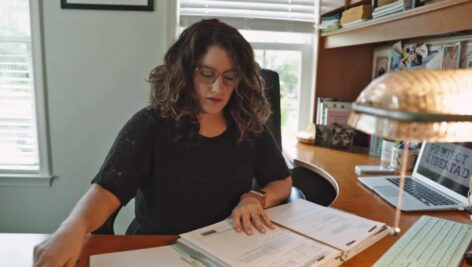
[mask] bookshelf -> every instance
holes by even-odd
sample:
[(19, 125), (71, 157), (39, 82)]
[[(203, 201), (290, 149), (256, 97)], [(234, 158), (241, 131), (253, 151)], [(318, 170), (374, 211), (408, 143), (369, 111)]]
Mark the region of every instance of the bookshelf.
[(371, 81), (372, 70), (373, 52), (376, 45), (389, 41), (448, 34), (472, 30), (472, 20), (469, 16), (472, 12), (472, 0), (445, 0), (444, 1), (369, 21), (355, 26), (321, 34), (318, 45), (317, 69), (315, 79), (315, 97), (328, 97), (337, 98), (348, 101), (354, 101), (363, 88)]
[(472, 1), (468, 0), (445, 0), (435, 4), (424, 6), (409, 10), (389, 16), (371, 20), (358, 25), (346, 28), (341, 28), (337, 31), (322, 34), (321, 40), (325, 48), (332, 48), (395, 40), (408, 38), (441, 34), (466, 30), (471, 29), (472, 21), (470, 16), (472, 9)]

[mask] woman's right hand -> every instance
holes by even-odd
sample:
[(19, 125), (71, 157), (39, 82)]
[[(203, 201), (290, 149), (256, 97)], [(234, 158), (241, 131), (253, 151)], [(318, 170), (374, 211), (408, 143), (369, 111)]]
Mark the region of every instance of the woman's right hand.
[(96, 229), (105, 222), (108, 217), (120, 206), (120, 202), (118, 198), (110, 192), (96, 184), (93, 184), (86, 194), (80, 200), (76, 205), (69, 216), (53, 234), (45, 241), (37, 245), (34, 249), (34, 267), (64, 267), (75, 266), (83, 244), (86, 235)]
[(85, 235), (83, 231), (69, 227), (61, 227), (46, 240), (34, 247), (33, 256), (34, 254), (34, 267), (68, 267), (75, 266), (83, 244)]

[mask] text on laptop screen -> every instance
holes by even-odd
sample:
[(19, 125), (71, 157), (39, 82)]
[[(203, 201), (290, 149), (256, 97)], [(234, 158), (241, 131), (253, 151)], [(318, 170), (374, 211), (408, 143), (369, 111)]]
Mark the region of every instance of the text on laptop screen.
[(457, 143), (426, 143), (425, 147), (418, 166), (417, 172), (425, 177), (435, 181), (448, 188), (466, 197), (467, 195), (472, 168), (472, 143), (466, 143), (461, 144)]

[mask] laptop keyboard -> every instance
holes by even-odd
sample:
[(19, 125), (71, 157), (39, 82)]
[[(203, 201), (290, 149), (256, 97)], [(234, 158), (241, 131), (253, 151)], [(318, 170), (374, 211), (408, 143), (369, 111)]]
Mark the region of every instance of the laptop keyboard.
[(374, 265), (374, 267), (423, 266), (433, 266), (437, 267), (444, 266), (459, 266), (464, 253), (472, 239), (472, 226), (447, 220), (428, 216), (422, 216)]
[[(452, 200), (430, 188), (418, 182), (411, 178), (407, 177), (406, 176), (404, 190), (425, 204), (429, 206), (453, 205), (458, 204), (458, 202)], [(394, 177), (391, 178), (387, 178), (387, 180), (396, 185), (399, 186), (400, 178)]]

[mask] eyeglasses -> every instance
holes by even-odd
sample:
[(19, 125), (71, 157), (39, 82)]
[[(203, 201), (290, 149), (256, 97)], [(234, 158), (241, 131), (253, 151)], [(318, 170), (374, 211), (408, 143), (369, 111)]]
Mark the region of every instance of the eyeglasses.
[(239, 80), (239, 74), (236, 70), (231, 70), (221, 73), (210, 67), (202, 66), (197, 66), (194, 70), (197, 78), (200, 82), (211, 85), (212, 84), (217, 80), (219, 76), (221, 76), (223, 80), (223, 84), (228, 87), (235, 87), (237, 84)]

